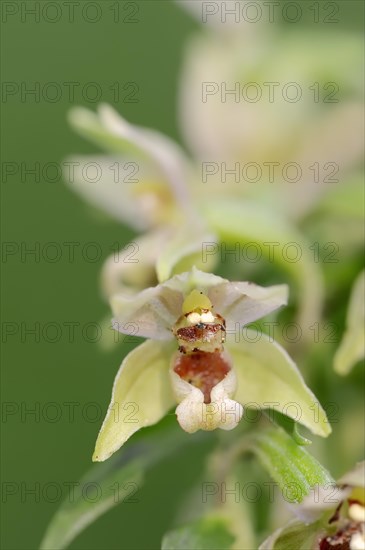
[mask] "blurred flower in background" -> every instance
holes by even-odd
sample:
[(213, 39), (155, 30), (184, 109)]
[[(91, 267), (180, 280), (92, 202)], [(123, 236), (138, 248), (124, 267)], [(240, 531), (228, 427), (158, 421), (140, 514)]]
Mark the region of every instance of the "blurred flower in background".
[[(323, 303), (323, 275), (320, 270), (317, 249), (310, 251), (312, 239), (327, 243), (340, 243), (344, 258), (350, 258), (360, 250), (363, 215), (359, 208), (362, 190), (359, 170), (362, 147), (362, 122), (361, 41), (356, 35), (327, 31), (325, 37), (303, 29), (292, 31), (268, 24), (232, 23), (232, 17), (224, 24), (216, 17), (213, 25), (207, 26), (188, 45), (180, 82), (180, 122), (188, 147), (195, 155), (191, 161), (178, 145), (155, 131), (135, 127), (119, 117), (108, 106), (101, 106), (98, 116), (77, 108), (70, 115), (70, 121), (77, 130), (114, 156), (73, 159), (78, 165), (72, 187), (92, 202), (106, 209), (110, 214), (140, 230), (152, 230), (156, 232), (135, 240), (143, 259), (137, 266), (126, 262), (122, 251), (117, 262), (114, 254), (106, 263), (102, 276), (104, 293), (107, 297), (120, 290), (140, 289), (188, 268), (194, 254), (195, 265), (208, 271), (218, 262), (217, 254), (212, 247), (202, 260), (202, 249), (205, 243), (223, 242), (229, 246), (254, 242), (260, 246), (260, 253), (286, 271), (295, 284), (294, 298), (299, 307), (299, 323), (304, 329), (304, 339), (313, 322), (320, 320)], [(93, 183), (85, 176), (85, 165), (94, 162), (102, 167), (102, 180)], [(132, 177), (121, 181), (112, 173), (113, 162), (128, 163)], [(301, 252), (293, 260), (284, 247), (293, 242)], [(201, 13), (201, 3), (182, 2), (183, 6)], [(258, 274), (253, 262), (245, 262), (251, 278)], [(138, 180), (133, 179), (133, 168), (138, 170)], [(338, 249), (329, 247), (328, 254)], [(182, 250), (177, 257), (172, 251)], [(161, 248), (167, 252), (160, 257)]]
[[(182, 150), (173, 141), (156, 131), (136, 127), (123, 119), (109, 105), (100, 105), (97, 115), (84, 108), (74, 108), (70, 114), (70, 122), (78, 132), (106, 150), (110, 154), (103, 156), (72, 157), (69, 161), (74, 167), (70, 186), (92, 204), (106, 211), (109, 215), (141, 232), (148, 232), (133, 242), (139, 260), (128, 261), (134, 250), (123, 249), (106, 260), (102, 275), (102, 288), (106, 298), (119, 291), (132, 292), (153, 284), (161, 277), (168, 278), (174, 267), (187, 256), (194, 256), (195, 263), (200, 264), (202, 241), (215, 239), (208, 231), (192, 200), (188, 186), (190, 165)], [(96, 169), (96, 177), (90, 176), (90, 169)]]
[[(360, 37), (346, 32), (330, 31), (319, 34), (306, 29), (279, 28), (268, 23), (249, 24), (244, 22), (232, 24), (232, 18), (226, 19), (231, 23), (207, 28), (196, 36), (188, 46), (180, 83), (180, 121), (186, 141), (200, 162), (225, 162), (227, 167), (226, 181), (222, 181), (222, 171), (207, 173), (207, 186), (196, 184), (196, 192), (232, 193), (239, 196), (256, 195), (274, 209), (295, 220), (304, 217), (318, 199), (318, 195), (333, 188), (324, 177), (332, 171), (338, 175), (343, 185), (360, 166), (362, 151), (363, 86), (360, 69), (362, 62), (362, 43)], [(328, 162), (327, 173), (320, 173), (320, 181), (315, 181), (316, 162), (322, 171)], [(234, 172), (236, 163), (240, 163), (238, 181)], [(243, 169), (249, 163), (252, 168)]]

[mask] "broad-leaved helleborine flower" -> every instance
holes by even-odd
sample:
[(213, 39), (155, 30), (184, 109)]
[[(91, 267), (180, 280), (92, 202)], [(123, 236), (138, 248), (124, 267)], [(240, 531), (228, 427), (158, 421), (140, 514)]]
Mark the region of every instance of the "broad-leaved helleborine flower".
[(101, 104), (96, 114), (84, 108), (74, 108), (70, 113), (70, 122), (79, 133), (108, 151), (109, 155), (71, 157), (67, 163), (68, 169), (65, 175), (70, 187), (91, 204), (106, 211), (112, 217), (129, 225), (139, 232), (146, 232), (121, 250), (110, 255), (104, 265), (101, 278), (103, 294), (108, 298), (117, 291), (134, 292), (166, 279), (176, 272), (182, 272), (186, 261), (188, 269), (194, 264), (207, 270), (213, 269), (218, 259), (211, 256), (202, 262), (202, 243), (217, 241), (215, 233), (209, 230), (194, 200), (188, 183), (191, 179), (191, 164), (181, 148), (166, 136), (156, 131), (130, 124), (109, 105)]
[[(265, 288), (248, 282), (231, 282), (218, 276), (194, 269), (180, 274), (155, 287), (148, 288), (133, 296), (120, 294), (112, 297), (111, 304), (114, 315), (113, 327), (124, 333), (133, 333), (148, 339), (125, 358), (115, 379), (111, 403), (96, 444), (93, 460), (102, 461), (109, 457), (136, 431), (159, 421), (175, 405), (177, 418), (182, 428), (191, 434), (198, 430), (233, 429), (243, 416), (244, 406), (262, 409), (273, 408), (300, 422), (318, 435), (326, 436), (331, 432), (325, 414), (314, 396), (306, 386), (296, 366), (284, 350), (268, 336), (249, 329), (243, 330), (246, 325), (275, 310), (287, 302), (287, 285), (278, 285)], [(313, 409), (319, 410), (319, 417), (315, 419)]]
[(295, 511), (301, 520), (293, 520), (283, 527), (276, 531), (260, 545), (260, 550), (291, 550), (296, 547), (311, 550), (365, 550), (365, 462), (359, 462), (354, 469), (346, 474), (335, 484), (329, 484), (325, 486), (314, 487), (309, 495), (299, 504), (295, 506)]

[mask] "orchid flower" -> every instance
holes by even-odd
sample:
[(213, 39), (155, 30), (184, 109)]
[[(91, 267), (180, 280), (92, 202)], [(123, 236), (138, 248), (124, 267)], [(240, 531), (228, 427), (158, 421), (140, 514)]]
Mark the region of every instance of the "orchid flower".
[(74, 108), (70, 114), (70, 122), (78, 132), (109, 152), (111, 156), (76, 157), (70, 158), (68, 164), (71, 168), (66, 179), (71, 187), (91, 204), (105, 210), (110, 216), (129, 225), (139, 232), (148, 232), (132, 241), (138, 256), (134, 262), (125, 261), (129, 251), (123, 249), (117, 254), (113, 254), (106, 260), (101, 277), (103, 294), (108, 298), (117, 291), (133, 292), (167, 278), (175, 272), (179, 272), (185, 264), (189, 267), (194, 263), (207, 270), (212, 268), (218, 263), (214, 257), (202, 262), (202, 243), (217, 241), (215, 233), (209, 230), (191, 196), (189, 187), (186, 183), (190, 178), (191, 166), (186, 156), (177, 144), (157, 131), (136, 127), (119, 116), (109, 105), (101, 104), (96, 115), (85, 108)]
[(360, 462), (354, 469), (343, 476), (337, 483), (313, 488), (310, 494), (305, 498), (301, 504), (296, 505), (296, 511), (301, 517), (301, 521), (293, 520), (286, 526), (277, 530), (260, 546), (260, 550), (291, 550), (295, 548), (303, 548), (314, 550), (330, 550), (334, 549), (349, 550), (365, 550), (365, 462)]
[[(362, 128), (363, 110), (363, 84), (361, 79), (362, 53), (361, 36), (348, 32), (327, 32), (323, 41), (323, 34), (309, 34), (307, 29), (276, 29), (274, 25), (262, 20), (254, 24), (243, 21), (237, 23), (232, 15), (223, 23), (217, 9), (218, 13), (209, 16), (203, 30), (188, 43), (180, 78), (179, 99), (181, 128), (186, 141), (200, 165), (204, 162), (225, 162), (228, 169), (233, 169), (236, 162), (240, 164), (240, 182), (231, 174), (223, 184), (220, 170), (211, 171), (206, 184), (196, 185), (196, 193), (223, 193), (243, 197), (250, 196), (281, 212), (289, 219), (300, 220), (313, 209), (323, 193), (333, 191), (334, 184), (326, 183), (326, 172), (316, 182), (313, 176), (313, 163), (317, 162), (322, 170), (327, 162), (338, 164), (340, 187), (345, 183), (361, 161), (364, 141)], [(288, 163), (297, 163), (303, 172), (299, 181), (283, 178), (283, 167)], [(254, 176), (242, 177), (245, 163), (258, 163), (263, 175), (254, 183)], [(202, 2), (180, 2), (182, 8), (196, 9), (196, 15), (202, 24)], [(275, 177), (269, 177), (269, 170), (264, 168), (270, 163), (279, 165), (273, 171)], [(242, 13), (247, 2), (240, 1), (235, 4), (236, 11), (240, 3)], [(299, 93), (296, 99), (289, 91), (290, 86)], [(340, 55), (332, 56), (335, 49)]]
[[(85, 172), (85, 161), (91, 161), (90, 157), (75, 157), (73, 177), (69, 182), (77, 192), (93, 204), (103, 208), (113, 217), (132, 226), (137, 230), (151, 230), (156, 227), (170, 223), (179, 224), (190, 209), (189, 190), (185, 183), (188, 178), (189, 165), (182, 151), (174, 142), (157, 131), (136, 127), (117, 115), (109, 105), (101, 104), (96, 115), (87, 109), (79, 107), (72, 110), (69, 117), (71, 125), (81, 134), (108, 151), (114, 156), (92, 157), (100, 169), (100, 178), (93, 178)], [(121, 161), (130, 162), (129, 166), (125, 166)], [(113, 166), (113, 162), (119, 162), (118, 166)]]
[[(248, 282), (230, 282), (223, 278), (194, 269), (189, 272), (182, 273), (154, 287), (148, 288), (133, 296), (119, 294), (112, 297), (111, 304), (114, 315), (113, 327), (123, 333), (132, 332), (148, 339), (125, 358), (115, 379), (111, 403), (97, 441), (93, 460), (103, 461), (118, 449), (137, 429), (157, 423), (175, 404), (178, 422), (185, 431), (192, 433), (200, 429), (211, 430), (218, 428), (229, 431), (237, 425), (243, 414), (243, 407), (274, 408), (297, 420), (318, 435), (327, 436), (331, 431), (324, 412), (306, 385), (295, 365), (283, 349), (263, 333), (258, 340), (254, 331), (247, 329), (246, 338), (242, 338), (242, 328), (287, 303), (287, 289), (284, 284), (265, 288)], [(319, 422), (314, 422), (313, 407), (319, 407)], [(131, 406), (135, 414), (127, 418), (123, 412)], [(301, 412), (298, 420), (297, 411), (289, 407), (294, 402)]]

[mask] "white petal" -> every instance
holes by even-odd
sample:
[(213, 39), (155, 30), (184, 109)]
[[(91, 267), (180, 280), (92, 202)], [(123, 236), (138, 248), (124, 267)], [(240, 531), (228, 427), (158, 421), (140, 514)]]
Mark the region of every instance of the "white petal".
[(172, 327), (181, 315), (183, 300), (188, 293), (195, 288), (203, 291), (226, 280), (220, 277), (200, 271), (194, 267), (191, 271), (180, 274), (155, 287), (149, 288), (133, 296), (119, 294), (112, 297), (110, 301), (114, 316), (114, 328), (122, 333), (127, 332), (124, 327), (132, 322), (137, 330), (134, 335), (161, 340), (172, 338)]
[(208, 291), (208, 295), (212, 302), (215, 312), (223, 316), (226, 320), (228, 331), (238, 329), (235, 325), (238, 322), (242, 326), (254, 321), (264, 316), (282, 306), (287, 304), (288, 294), (288, 287), (285, 285), (277, 285), (269, 287), (262, 287), (249, 282), (226, 282), (212, 288)]
[(96, 156), (79, 156), (68, 158), (65, 171), (65, 178), (71, 189), (80, 195), (92, 205), (105, 211), (119, 221), (124, 222), (138, 230), (143, 230), (156, 225), (160, 211), (165, 207), (158, 202), (158, 196), (154, 203), (149, 205), (143, 202), (143, 197), (136, 192), (143, 185), (161, 181), (161, 176), (150, 167), (146, 167), (140, 160), (136, 161), (136, 157)]
[(294, 514), (306, 523), (312, 522), (321, 517), (324, 511), (333, 509), (334, 511), (338, 505), (349, 496), (351, 489), (344, 489), (339, 487), (334, 484), (328, 484), (324, 486), (315, 486), (300, 504), (290, 504), (290, 507)]
[(179, 274), (155, 287), (146, 289), (135, 295), (131, 296), (119, 294), (112, 297), (110, 302), (114, 315), (115, 329), (125, 333), (124, 325), (134, 323), (137, 327), (136, 335), (154, 339), (167, 339), (172, 337), (171, 329), (181, 315), (183, 300), (194, 288), (208, 295), (213, 304), (215, 313), (219, 313), (226, 319), (229, 330), (235, 330), (235, 322), (240, 322), (242, 326), (271, 312), (287, 302), (287, 285), (279, 285), (265, 288), (246, 282), (231, 283), (221, 277), (208, 273), (203, 272), (193, 267), (191, 271)]
[(183, 298), (181, 292), (171, 289), (166, 286), (159, 285), (156, 287), (148, 288), (137, 294), (129, 296), (120, 294), (112, 296), (110, 303), (114, 314), (113, 327), (120, 332), (125, 333), (130, 325), (135, 327), (134, 335), (159, 340), (172, 339), (172, 327), (181, 313)]
[(209, 289), (227, 280), (219, 276), (201, 271), (194, 266), (193, 266), (191, 270), (187, 272), (179, 274), (164, 283), (164, 284), (170, 288), (178, 289), (185, 295), (189, 294), (192, 290), (197, 289), (206, 294)]
[(345, 484), (343, 485), (349, 485), (353, 487), (365, 487), (365, 460), (357, 464), (353, 469), (345, 474), (337, 481), (339, 485)]

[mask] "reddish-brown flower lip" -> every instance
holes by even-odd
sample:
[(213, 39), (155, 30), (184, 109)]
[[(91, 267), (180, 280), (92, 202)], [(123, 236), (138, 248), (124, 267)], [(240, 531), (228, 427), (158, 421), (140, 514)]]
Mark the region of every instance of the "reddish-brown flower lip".
[(231, 367), (227, 360), (220, 351), (213, 352), (196, 351), (188, 354), (181, 353), (177, 356), (173, 370), (177, 374), (184, 380), (201, 390), (204, 395), (204, 403), (207, 404), (211, 403), (211, 390), (221, 381), (222, 381), (231, 369)]

